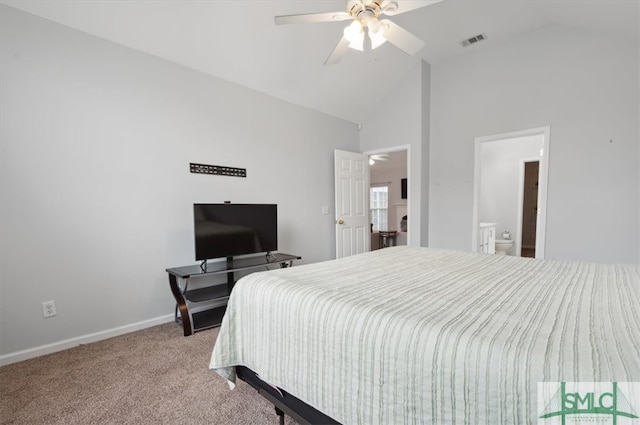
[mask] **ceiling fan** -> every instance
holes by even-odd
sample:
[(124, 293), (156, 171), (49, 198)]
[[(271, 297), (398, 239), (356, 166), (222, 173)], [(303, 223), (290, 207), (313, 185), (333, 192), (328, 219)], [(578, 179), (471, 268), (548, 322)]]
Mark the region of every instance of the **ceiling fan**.
[(402, 1), (380, 0), (349, 0), (345, 11), (275, 16), (276, 25), (303, 23), (329, 22), (353, 20), (343, 31), (343, 36), (325, 62), (325, 65), (338, 63), (350, 48), (363, 52), (365, 43), (365, 28), (367, 33), (370, 47), (374, 49), (388, 41), (409, 55), (413, 55), (423, 48), (425, 43), (420, 39), (388, 19), (379, 19), (383, 16), (393, 16), (437, 3), (444, 0), (406, 0)]
[(376, 161), (385, 161), (389, 160), (389, 154), (374, 154), (369, 156), (369, 163), (370, 165), (374, 165)]

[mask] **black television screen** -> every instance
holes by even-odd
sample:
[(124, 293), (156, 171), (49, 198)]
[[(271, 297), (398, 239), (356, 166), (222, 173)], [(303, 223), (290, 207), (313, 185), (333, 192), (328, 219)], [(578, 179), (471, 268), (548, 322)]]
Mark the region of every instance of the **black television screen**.
[(277, 251), (277, 205), (273, 204), (194, 204), (194, 219), (195, 253), (196, 260), (202, 260), (273, 251)]

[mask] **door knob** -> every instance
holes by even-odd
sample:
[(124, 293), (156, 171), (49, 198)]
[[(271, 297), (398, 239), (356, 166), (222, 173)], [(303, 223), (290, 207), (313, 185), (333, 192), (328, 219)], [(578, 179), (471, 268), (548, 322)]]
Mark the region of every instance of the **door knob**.
[(344, 224), (344, 220), (340, 219), (341, 220), (337, 220), (336, 223), (341, 225)]

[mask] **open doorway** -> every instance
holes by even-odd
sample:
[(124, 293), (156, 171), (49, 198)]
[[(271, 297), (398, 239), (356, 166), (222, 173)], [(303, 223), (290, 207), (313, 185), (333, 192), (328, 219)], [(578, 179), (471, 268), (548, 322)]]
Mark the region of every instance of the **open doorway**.
[(515, 256), (531, 256), (535, 258), (544, 258), (544, 252), (546, 232), (546, 195), (548, 171), (550, 126), (509, 133), (475, 138), (475, 161), (472, 242), (472, 251), (482, 251), (485, 246), (480, 237), (480, 229), (490, 225), (495, 235), (495, 252)]
[(380, 249), (387, 246), (402, 245), (408, 245), (408, 233), (410, 222), (408, 215), (408, 204), (409, 200), (408, 185), (408, 152), (406, 148), (396, 150), (369, 152), (370, 200), (371, 244), (371, 250)]

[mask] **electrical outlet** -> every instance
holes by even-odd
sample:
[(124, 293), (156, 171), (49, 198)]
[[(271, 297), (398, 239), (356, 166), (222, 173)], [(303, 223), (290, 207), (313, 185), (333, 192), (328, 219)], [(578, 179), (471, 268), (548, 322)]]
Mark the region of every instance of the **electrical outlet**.
[(43, 317), (45, 318), (54, 316), (57, 314), (56, 309), (55, 300), (50, 300), (52, 301), (48, 301), (42, 302)]

